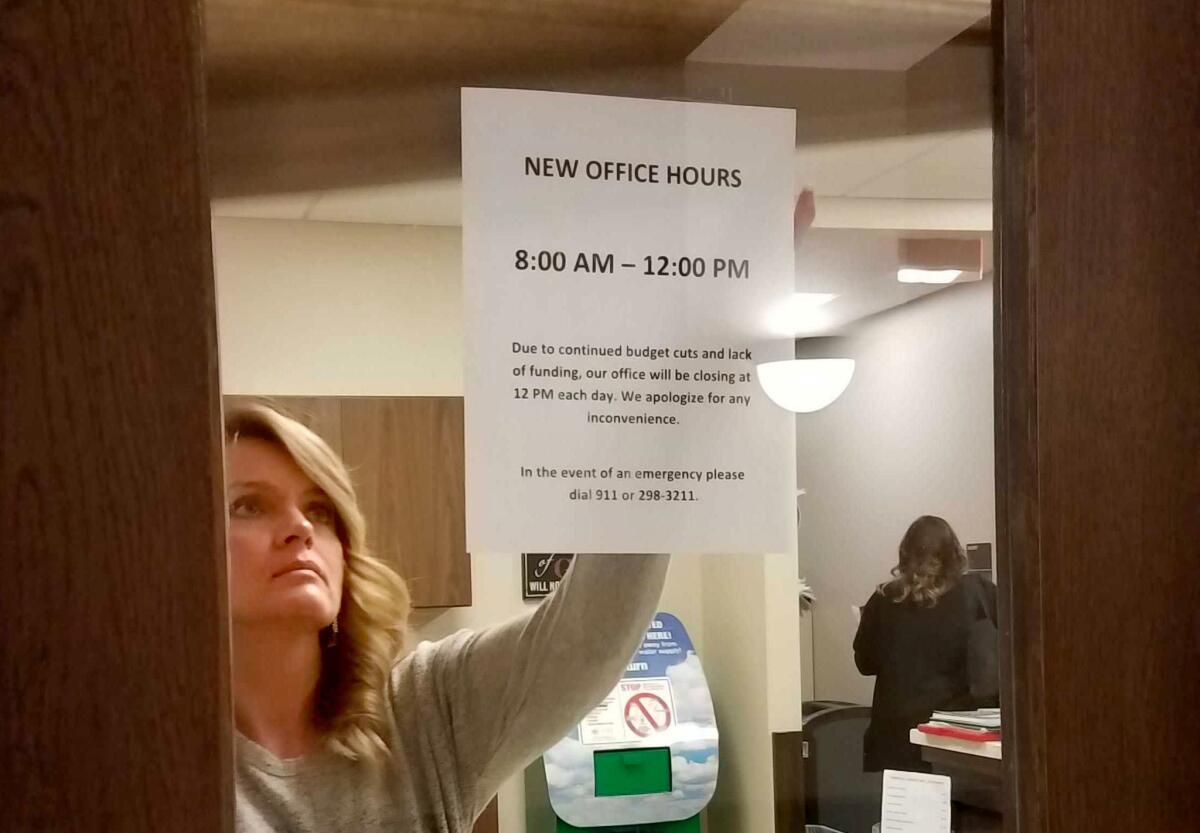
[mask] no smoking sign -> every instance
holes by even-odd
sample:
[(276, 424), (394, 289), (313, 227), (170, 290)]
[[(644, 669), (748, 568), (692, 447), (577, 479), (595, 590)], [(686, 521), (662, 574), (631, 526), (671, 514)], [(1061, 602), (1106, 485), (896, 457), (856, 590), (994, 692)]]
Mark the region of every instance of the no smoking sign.
[(640, 737), (647, 737), (662, 731), (670, 726), (672, 719), (671, 708), (663, 698), (651, 692), (641, 692), (633, 696), (627, 701), (624, 711), (624, 717), (627, 727)]
[(586, 716), (579, 726), (580, 742), (585, 745), (601, 745), (615, 743), (634, 743), (664, 732), (671, 728), (676, 719), (674, 701), (670, 680), (664, 676), (623, 679), (612, 692)]

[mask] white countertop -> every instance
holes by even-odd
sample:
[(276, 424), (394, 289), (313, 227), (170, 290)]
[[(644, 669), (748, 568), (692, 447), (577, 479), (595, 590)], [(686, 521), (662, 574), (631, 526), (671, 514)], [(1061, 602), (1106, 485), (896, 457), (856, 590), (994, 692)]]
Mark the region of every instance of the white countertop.
[(978, 742), (937, 735), (928, 735), (913, 727), (910, 731), (910, 742), (918, 745), (998, 760), (1002, 760), (1001, 747), (1001, 741), (988, 741)]

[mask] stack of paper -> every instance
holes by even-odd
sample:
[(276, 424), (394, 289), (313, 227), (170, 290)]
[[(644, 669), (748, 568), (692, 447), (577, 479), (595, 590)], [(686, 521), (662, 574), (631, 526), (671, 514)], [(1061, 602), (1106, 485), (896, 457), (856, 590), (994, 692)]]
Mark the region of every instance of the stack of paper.
[(982, 708), (970, 711), (934, 711), (930, 720), (963, 726), (983, 729), (998, 730), (1001, 725), (1000, 708)]
[(1000, 709), (986, 708), (970, 711), (933, 711), (930, 721), (917, 728), (927, 734), (947, 736), (965, 740), (986, 741), (999, 740), (1001, 725)]

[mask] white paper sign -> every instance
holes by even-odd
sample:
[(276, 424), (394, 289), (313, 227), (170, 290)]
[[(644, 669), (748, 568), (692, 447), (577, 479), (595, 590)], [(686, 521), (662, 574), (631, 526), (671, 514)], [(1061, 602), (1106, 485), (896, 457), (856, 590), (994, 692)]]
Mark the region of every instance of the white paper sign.
[(794, 357), (792, 340), (769, 332), (770, 314), (794, 294), (793, 199), (794, 112), (790, 110), (507, 90), (464, 89), (462, 102), (466, 392), (467, 531), (471, 551), (664, 552), (784, 552), (795, 547), (794, 418), (768, 400), (756, 381), (755, 364)]
[(946, 776), (904, 771), (884, 770), (881, 833), (951, 833), (951, 779)]

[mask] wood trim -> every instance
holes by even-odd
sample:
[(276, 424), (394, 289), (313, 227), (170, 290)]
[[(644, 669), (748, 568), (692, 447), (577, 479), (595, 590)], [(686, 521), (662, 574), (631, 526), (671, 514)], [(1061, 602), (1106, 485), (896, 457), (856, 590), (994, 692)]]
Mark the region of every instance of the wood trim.
[(1183, 832), (1200, 816), (1200, 792), (1194, 788), (1195, 747), (1200, 735), (1200, 675), (1195, 673), (1200, 627), (1195, 602), (1200, 593), (1195, 546), (1200, 537), (1200, 428), (1200, 342), (1200, 251), (1194, 229), (1200, 210), (1200, 146), (1195, 141), (1194, 115), (1200, 108), (1199, 35), (1193, 0), (1166, 0), (1146, 7), (1114, 0), (1067, 4), (1001, 0), (1003, 81), (997, 163), (997, 477), (999, 559), (1002, 599), (1006, 775), (1009, 779), (1008, 829), (1025, 833), (1136, 829)]
[(499, 829), (498, 804), (498, 798), (493, 796), (473, 825), (472, 833), (498, 833)]
[(774, 789), (774, 833), (805, 833), (805, 795), (803, 737), (802, 731), (772, 732), (773, 785)]
[(53, 3), (5, 3), (0, 8), (0, 355), (0, 525), (4, 530), (5, 573), (0, 588), (4, 635), (0, 642), (0, 782), (7, 830), (207, 833), (233, 830), (232, 746), (221, 441), (207, 178), (203, 155), (203, 87), (200, 9), (196, 0), (61, 0)]
[(1026, 76), (1025, 0), (994, 0), (993, 15), (1000, 24), (994, 26), (996, 71), (994, 150), (994, 375), (995, 395), (997, 559), (1000, 633), (1005, 796), (1004, 816), (1007, 830), (1034, 833), (1043, 832), (1042, 802), (1046, 792), (1041, 679), (1042, 632), (1040, 562), (1037, 557), (1038, 539), (1036, 310), (1033, 281), (1037, 274), (1031, 256), (1027, 218), (1033, 204), (1029, 190), (1026, 116), (1033, 90)]

